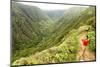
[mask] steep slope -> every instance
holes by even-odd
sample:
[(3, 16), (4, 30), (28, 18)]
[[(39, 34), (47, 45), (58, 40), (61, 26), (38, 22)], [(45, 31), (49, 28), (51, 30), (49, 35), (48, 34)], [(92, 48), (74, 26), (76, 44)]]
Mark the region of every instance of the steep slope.
[[(68, 12), (66, 12), (66, 14), (64, 16), (62, 16), (62, 18), (58, 21), (58, 23), (55, 24), (56, 25), (55, 29), (50, 37), (48, 37), (41, 41), (39, 44), (38, 47), (41, 47), (41, 48), (36, 48), (39, 49), (41, 51), (43, 48), (46, 48), (46, 49), (54, 46), (57, 46), (62, 43), (62, 40), (64, 37), (67, 36), (68, 33), (70, 30), (73, 29), (73, 26), (76, 26), (74, 24), (76, 24), (77, 21), (76, 20), (78, 19), (82, 12), (82, 9), (84, 10), (84, 9), (86, 9), (86, 8), (79, 8), (79, 7), (77, 7), (75, 8), (75, 7), (68, 9)], [(43, 47), (42, 45), (44, 45)], [(79, 13), (79, 12), (81, 12)], [(77, 8), (77, 9), (76, 8)], [(67, 11), (67, 10), (66, 10)], [(78, 14), (77, 14), (78, 13)]]
[(57, 21), (64, 15), (65, 10), (48, 10), (50, 11), (45, 11), (48, 16), (54, 21), (56, 22)]
[[(37, 53), (31, 55), (27, 57), (23, 57), (17, 60), (12, 64), (14, 65), (23, 65), (38, 64), (43, 64), (54, 63), (58, 63), (62, 62), (60, 63), (65, 62), (76, 62), (77, 60), (76, 59), (76, 55), (78, 48), (77, 50), (78, 46), (78, 43), (77, 38), (78, 32), (75, 32), (78, 30), (74, 30), (70, 31), (70, 35), (69, 33), (70, 36), (66, 38), (66, 37), (63, 38), (63, 42), (58, 46), (55, 46), (39, 52), (35, 52)], [(76, 33), (73, 33), (74, 32)]]
[(12, 45), (13, 49), (12, 52), (13, 50), (13, 55), (17, 57), (18, 55), (22, 55), (21, 53), (23, 53), (23, 57), (24, 56), (28, 55), (26, 54), (28, 53), (24, 54), (22, 51), (25, 49), (25, 50), (32, 47), (34, 48), (32, 49), (36, 48), (37, 44), (44, 38), (46, 37), (44, 36), (48, 36), (52, 31), (51, 30), (53, 26), (52, 24), (53, 24), (52, 22), (47, 15), (43, 13), (43, 11), (39, 8), (34, 6), (30, 6), (17, 3), (14, 3), (13, 1), (12, 6), (12, 15), (11, 13), (12, 17)]
[[(84, 8), (80, 7), (75, 7), (67, 9), (64, 15), (54, 24), (52, 24), (53, 21), (48, 18), (48, 16), (43, 13), (39, 8), (31, 6), (22, 6), (17, 5), (17, 7), (14, 7), (13, 5), (13, 13), (12, 11), (13, 21), (11, 22), (14, 22), (12, 26), (13, 26), (13, 40), (15, 40), (14, 42), (14, 46), (17, 46), (15, 50), (21, 50), (23, 51), (19, 52), (17, 53), (19, 54), (15, 54), (15, 58), (16, 56), (23, 55), (17, 58), (18, 60), (21, 57), (27, 56), (27, 53), (34, 55), (28, 60), (30, 61), (29, 64), (49, 63), (67, 62), (72, 62), (76, 61), (76, 55), (78, 50), (78, 46), (77, 37), (79, 33), (78, 30), (79, 27), (83, 25), (92, 25), (92, 28), (94, 28), (90, 30), (95, 30), (95, 7), (88, 7)], [(15, 61), (15, 66), (19, 61), (19, 65), (21, 65), (20, 62), (22, 62), (22, 64), (27, 64), (28, 59), (26, 58), (24, 59)], [(28, 48), (24, 50), (22, 50), (23, 48), (26, 47)], [(22, 22), (21, 24), (17, 22)], [(31, 45), (30, 47), (26, 45)], [(48, 51), (50, 50), (51, 52)], [(50, 22), (52, 23), (49, 23)], [(56, 54), (58, 55), (55, 55)]]
[(96, 13), (95, 6), (93, 7), (94, 6), (90, 6), (89, 8), (84, 11), (77, 21), (76, 27), (78, 27), (84, 25), (91, 25), (93, 30), (95, 31), (96, 27), (96, 21), (95, 23), (96, 19)]
[[(65, 37), (64, 37), (62, 41), (63, 41), (59, 46), (55, 46), (47, 49), (40, 52), (36, 52), (36, 53), (31, 55), (27, 57), (22, 57), (18, 60), (17, 60), (11, 65), (26, 65), (37, 64), (41, 64), (56, 63), (61, 63), (65, 62), (63, 63), (68, 62), (77, 62), (81, 61), (77, 59), (77, 54), (80, 55), (77, 53), (80, 53), (79, 49), (80, 51), (80, 44), (81, 46), (79, 39), (77, 38), (79, 38), (81, 34), (80, 33), (80, 28), (78, 29), (74, 29), (69, 32), (70, 33), (66, 35), (70, 35)], [(94, 61), (95, 59), (95, 53), (91, 52), (88, 50), (86, 50), (86, 53), (88, 53), (84, 61)], [(92, 31), (91, 31), (88, 33), (96, 33)], [(95, 36), (93, 36), (91, 37), (95, 39)], [(87, 25), (87, 26), (84, 27), (91, 27)], [(91, 35), (89, 34), (88, 34), (89, 36)], [(90, 44), (92, 45), (94, 44)], [(93, 47), (95, 46), (91, 46)]]
[[(71, 34), (69, 33), (72, 29), (76, 29), (80, 27), (82, 25), (79, 25), (83, 22), (78, 22), (80, 18), (82, 18), (84, 15), (84, 18), (86, 17), (88, 18), (86, 19), (89, 19), (94, 16), (96, 15), (92, 15), (92, 14), (96, 12), (91, 13), (91, 15), (91, 17), (88, 17), (87, 16), (89, 16), (83, 13), (86, 12), (88, 9), (89, 11), (88, 12), (92, 11), (89, 9), (92, 7), (80, 8), (77, 7), (77, 10), (74, 6), (73, 11), (71, 7), (72, 12), (71, 10), (70, 12), (69, 10), (67, 11), (71, 13), (70, 14), (68, 13), (67, 12), (63, 18), (62, 16), (62, 20), (61, 18), (62, 22), (59, 23), (59, 22), (55, 25), (57, 25), (57, 29), (55, 26), (55, 29), (52, 34), (52, 35), (49, 36), (42, 40), (38, 45), (37, 49), (35, 49), (33, 53), (46, 49), (48, 49), (48, 48), (60, 45), (63, 41), (63, 37), (65, 39), (69, 36), (71, 36), (67, 34)], [(80, 20), (83, 21), (85, 20), (83, 19), (82, 19)], [(66, 16), (68, 16), (69, 15), (69, 17), (64, 17)], [(93, 8), (92, 8), (93, 10), (95, 9)], [(86, 26), (87, 24), (88, 23), (85, 24)], [(84, 24), (84, 22), (82, 23)], [(77, 12), (74, 12), (75, 11)]]

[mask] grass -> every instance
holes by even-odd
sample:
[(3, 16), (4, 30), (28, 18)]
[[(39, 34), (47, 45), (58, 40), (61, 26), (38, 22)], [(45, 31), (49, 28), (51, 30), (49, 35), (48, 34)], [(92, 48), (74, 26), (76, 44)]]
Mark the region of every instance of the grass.
[(25, 65), (38, 64), (53, 63), (68, 62), (73, 62), (77, 61), (76, 58), (76, 57), (78, 50), (78, 46), (79, 48), (77, 38), (78, 33), (76, 31), (78, 30), (72, 30), (69, 35), (71, 36), (67, 37), (66, 36), (63, 38), (63, 42), (58, 46), (55, 46), (48, 49), (44, 50), (40, 52), (35, 52), (37, 53), (30, 55), (32, 56), (24, 57), (23, 57), (15, 61), (14, 62), (12, 65)]

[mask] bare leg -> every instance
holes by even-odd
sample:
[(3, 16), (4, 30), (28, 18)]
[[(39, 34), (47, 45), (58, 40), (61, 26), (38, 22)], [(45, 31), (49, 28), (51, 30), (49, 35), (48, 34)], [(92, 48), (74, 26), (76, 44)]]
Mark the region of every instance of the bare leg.
[(85, 60), (85, 56), (86, 46), (83, 50), (82, 54), (79, 56), (79, 62), (81, 60)]
[(85, 60), (85, 56), (86, 46), (83, 51), (82, 58), (83, 56), (83, 60)]

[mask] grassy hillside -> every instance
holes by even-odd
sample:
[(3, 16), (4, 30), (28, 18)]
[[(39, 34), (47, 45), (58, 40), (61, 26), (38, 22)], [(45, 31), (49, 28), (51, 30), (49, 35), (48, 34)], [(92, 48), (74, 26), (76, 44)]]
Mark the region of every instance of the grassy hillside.
[[(80, 44), (79, 44), (78, 40), (80, 33), (80, 28), (76, 29), (74, 29), (69, 32), (68, 36), (66, 36), (62, 39), (62, 43), (58, 46), (55, 46), (45, 50), (39, 52), (35, 52), (37, 53), (31, 55), (27, 57), (23, 57), (18, 60), (17, 60), (12, 64), (15, 65), (24, 65), (39, 64), (43, 64), (54, 63), (58, 63), (62, 62), (60, 63), (69, 62), (78, 62), (77, 57), (76, 59), (77, 55), (77, 52), (78, 54), (80, 47), (79, 49)], [(93, 47), (92, 44), (93, 46), (94, 42), (93, 44), (94, 40), (93, 39), (90, 45), (88, 48), (90, 49), (88, 50), (93, 50), (96, 48), (93, 49), (94, 45)], [(91, 32), (90, 30), (89, 35), (90, 40), (91, 39), (90, 35), (91, 37), (90, 33), (96, 33), (92, 31)], [(95, 36), (92, 36), (92, 40), (94, 37), (95, 40)], [(88, 27), (90, 26), (85, 26)], [(92, 46), (92, 47), (91, 49), (91, 45)]]
[[(90, 28), (89, 31), (88, 35), (90, 40), (90, 44), (88, 47), (89, 51), (95, 53), (96, 48), (95, 47), (95, 11), (95, 7), (91, 6), (92, 7), (73, 7), (66, 10), (62, 12), (60, 12), (64, 14), (59, 17), (61, 18), (57, 17), (56, 18), (56, 23), (53, 19), (51, 19), (55, 17), (55, 11), (53, 16), (53, 12), (47, 12), (51, 15), (49, 15), (46, 13), (41, 9), (35, 6), (30, 6), (17, 3), (12, 3), (12, 40), (12, 46), (13, 50), (12, 59), (12, 65), (24, 65), (39, 64), (52, 63), (69, 62), (75, 62), (79, 61), (77, 58), (78, 53), (80, 49), (80, 45), (79, 40), (78, 40), (80, 36), (82, 31), (86, 28)], [(59, 11), (58, 12), (59, 14)], [(57, 15), (58, 17), (58, 14)]]
[(64, 14), (65, 10), (47, 10), (49, 11), (45, 11), (48, 16), (54, 21), (57, 22)]
[[(22, 54), (27, 51), (26, 49), (27, 47), (27, 49), (32, 47), (35, 48), (36, 48), (37, 44), (44, 38), (49, 35), (50, 35), (51, 31), (52, 33), (53, 23), (46, 14), (44, 14), (42, 10), (40, 8), (33, 6), (29, 6), (17, 3), (12, 3), (12, 15), (11, 13), (12, 17), (12, 41), (13, 39), (12, 44), (12, 48), (14, 49), (12, 49), (14, 57), (17, 58), (18, 56), (21, 57), (18, 55), (27, 56), (27, 53), (23, 55)], [(23, 50), (24, 52), (22, 52)], [(24, 50), (25, 48), (25, 51)]]
[[(78, 44), (77, 37), (78, 33), (75, 31), (77, 30), (72, 30), (69, 35), (71, 36), (69, 37), (65, 36), (67, 37), (63, 38), (62, 42), (59, 46), (55, 46), (48, 49), (44, 50), (40, 52), (35, 52), (37, 53), (30, 55), (32, 56), (27, 57), (23, 57), (18, 60), (17, 60), (12, 64), (15, 65), (25, 65), (23, 64), (27, 65), (34, 64), (39, 64), (52, 63), (67, 62), (76, 62), (77, 61), (76, 58), (76, 54), (78, 50)], [(76, 32), (76, 33), (72, 33), (75, 32)]]

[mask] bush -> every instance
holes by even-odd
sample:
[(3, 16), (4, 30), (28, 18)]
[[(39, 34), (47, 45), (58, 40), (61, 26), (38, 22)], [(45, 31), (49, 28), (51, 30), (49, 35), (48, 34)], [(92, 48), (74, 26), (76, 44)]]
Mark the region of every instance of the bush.
[(90, 40), (90, 42), (88, 48), (89, 50), (95, 52), (96, 48), (96, 41), (95, 32), (93, 31), (89, 32), (88, 31), (88, 36)]
[(85, 26), (81, 26), (78, 30), (79, 33), (82, 33), (83, 31), (91, 29), (91, 26), (87, 25), (83, 25)]
[[(33, 64), (41, 64), (50, 63), (54, 63), (69, 62), (75, 62), (76, 61), (76, 57), (78, 50), (78, 41), (77, 37), (78, 35), (77, 30), (72, 30), (69, 35), (67, 39), (67, 36), (66, 38), (59, 46), (55, 46), (48, 49), (44, 50), (40, 52), (38, 52), (33, 55), (31, 56), (33, 57), (29, 56), (31, 57), (26, 57), (25, 61), (22, 62), (24, 63), (20, 62), (18, 63), (22, 64), (26, 64), (25, 63), (28, 65)], [(27, 62), (26, 60), (27, 58)]]
[(24, 65), (28, 64), (27, 59), (25, 58), (21, 58), (20, 60), (16, 60), (13, 64), (14, 65)]

